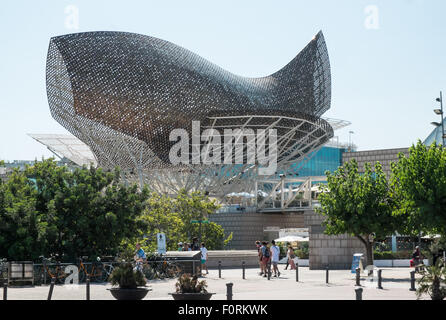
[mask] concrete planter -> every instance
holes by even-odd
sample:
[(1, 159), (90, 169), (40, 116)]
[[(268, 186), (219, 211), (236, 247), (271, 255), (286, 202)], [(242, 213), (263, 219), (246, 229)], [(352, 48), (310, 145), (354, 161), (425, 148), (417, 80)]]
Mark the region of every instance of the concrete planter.
[[(411, 259), (399, 259), (397, 260), (374, 260), (374, 265), (377, 267), (406, 267), (406, 268), (410, 267), (410, 263)], [(425, 265), (429, 265), (429, 263), (427, 259), (424, 259), (424, 263)]]
[[(309, 259), (298, 259), (298, 265), (301, 267), (308, 267), (309, 265)], [(287, 262), (287, 258), (282, 258), (279, 262), (279, 264), (286, 264)]]
[(118, 288), (110, 288), (109, 290), (115, 299), (120, 300), (142, 300), (147, 294), (150, 290), (151, 289), (145, 288), (128, 289)]
[(298, 265), (301, 267), (308, 267), (309, 265), (309, 259), (298, 259)]
[(168, 293), (172, 296), (174, 300), (210, 300), (212, 296), (215, 293)]

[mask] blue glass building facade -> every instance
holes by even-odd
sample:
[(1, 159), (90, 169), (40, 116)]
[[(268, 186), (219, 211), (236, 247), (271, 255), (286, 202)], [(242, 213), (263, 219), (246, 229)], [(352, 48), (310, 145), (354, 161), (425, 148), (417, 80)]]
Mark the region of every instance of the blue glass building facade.
[[(431, 132), (431, 133), (426, 139), (424, 142), (425, 145), (430, 146), (434, 141), (438, 144), (443, 144), (442, 133), (443, 128), (440, 126), (436, 128)], [(446, 130), (446, 119), (444, 119), (443, 125), (445, 128)]]
[[(323, 147), (317, 151), (312, 154), (310, 160), (303, 164), (297, 171), (299, 177), (324, 176), (326, 171), (335, 171), (338, 167), (342, 165), (342, 154), (348, 150), (343, 148), (327, 147)], [(291, 166), (293, 167), (297, 167), (297, 163)]]

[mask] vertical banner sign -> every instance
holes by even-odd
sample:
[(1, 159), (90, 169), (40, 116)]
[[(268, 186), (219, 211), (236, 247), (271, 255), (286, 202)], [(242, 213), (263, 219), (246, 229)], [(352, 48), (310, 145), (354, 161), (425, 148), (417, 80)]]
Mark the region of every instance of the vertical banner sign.
[(362, 261), (363, 254), (354, 254), (351, 268), (351, 273), (356, 273), (356, 268), (360, 268), (362, 273), (363, 268)]
[(158, 233), (157, 236), (157, 242), (158, 252), (159, 254), (163, 254), (166, 253), (166, 238), (164, 233)]

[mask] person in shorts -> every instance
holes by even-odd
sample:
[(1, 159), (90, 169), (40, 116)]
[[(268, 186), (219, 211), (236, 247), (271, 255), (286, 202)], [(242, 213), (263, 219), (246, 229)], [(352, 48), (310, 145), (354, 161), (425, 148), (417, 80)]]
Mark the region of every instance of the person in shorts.
[(206, 274), (209, 274), (206, 262), (207, 262), (208, 258), (208, 251), (206, 247), (204, 242), (202, 242), (201, 245), (201, 260), (202, 270), (204, 269), (206, 270)]
[(262, 244), (261, 250), (262, 260), (263, 269), (264, 275), (262, 276), (267, 277), (269, 267), (268, 269), (271, 257), (271, 252), (269, 248), (268, 247), (268, 242), (264, 241)]
[(270, 243), (272, 243), (271, 250), (271, 260), (275, 277), (279, 277), (280, 275), (280, 273), (278, 269), (278, 265), (280, 253), (280, 248), (277, 246), (276, 245), (274, 240)]

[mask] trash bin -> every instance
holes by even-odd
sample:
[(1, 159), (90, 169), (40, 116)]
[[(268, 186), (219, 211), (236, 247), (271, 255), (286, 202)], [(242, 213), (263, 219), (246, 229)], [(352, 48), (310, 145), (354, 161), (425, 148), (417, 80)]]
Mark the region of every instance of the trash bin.
[(8, 268), (8, 285), (19, 283), (23, 284), (30, 282), (34, 286), (34, 266), (33, 262), (29, 261), (10, 261)]

